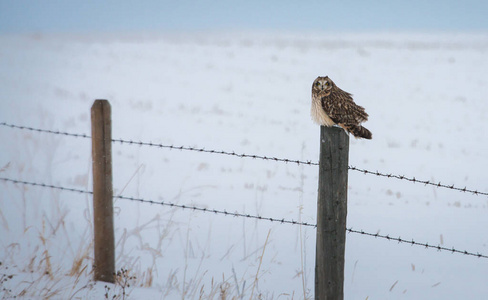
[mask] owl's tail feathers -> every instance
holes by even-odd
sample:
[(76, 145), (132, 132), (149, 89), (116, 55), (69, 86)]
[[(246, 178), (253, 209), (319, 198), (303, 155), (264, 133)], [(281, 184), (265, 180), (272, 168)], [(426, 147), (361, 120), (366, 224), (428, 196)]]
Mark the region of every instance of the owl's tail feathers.
[(354, 137), (359, 138), (372, 139), (372, 133), (366, 128), (360, 125), (344, 124), (342, 127), (346, 129), (348, 132), (352, 133)]

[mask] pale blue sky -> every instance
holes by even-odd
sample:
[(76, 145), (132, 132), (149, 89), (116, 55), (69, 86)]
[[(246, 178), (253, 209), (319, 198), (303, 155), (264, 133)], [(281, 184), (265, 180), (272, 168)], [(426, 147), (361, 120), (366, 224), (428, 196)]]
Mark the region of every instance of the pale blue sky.
[(396, 30), (488, 30), (488, 0), (413, 0), (407, 1), (385, 0), (299, 1), (276, 0), (268, 1), (261, 0), (233, 1), (214, 0), (188, 1), (183, 0), (163, 1), (86, 0), (82, 1), (60, 0), (0, 0), (0, 32), (80, 32), (160, 30), (230, 30), (234, 29), (249, 30), (259, 29), (282, 30), (345, 30), (349, 31)]

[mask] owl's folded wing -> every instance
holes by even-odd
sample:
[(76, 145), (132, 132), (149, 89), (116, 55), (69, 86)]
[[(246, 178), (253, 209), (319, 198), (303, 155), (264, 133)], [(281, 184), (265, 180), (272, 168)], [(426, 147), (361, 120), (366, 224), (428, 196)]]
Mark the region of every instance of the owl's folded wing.
[(334, 98), (330, 97), (326, 97), (322, 98), (322, 106), (327, 115), (337, 124), (359, 124), (368, 120), (368, 114), (366, 113), (364, 108), (354, 103), (351, 97), (348, 94), (349, 98), (343, 97)]

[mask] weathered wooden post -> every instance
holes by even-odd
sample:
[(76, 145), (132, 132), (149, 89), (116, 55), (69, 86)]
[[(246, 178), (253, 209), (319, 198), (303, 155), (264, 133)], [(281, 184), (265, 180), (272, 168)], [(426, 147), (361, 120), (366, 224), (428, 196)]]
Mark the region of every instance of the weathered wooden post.
[(113, 203), (112, 171), (111, 138), (111, 110), (110, 103), (106, 100), (96, 100), (92, 106), (91, 111), (92, 141), (92, 160), (93, 182), (94, 239), (94, 280), (114, 283), (115, 264), (114, 245)]
[(345, 246), (346, 232), (347, 200), (349, 135), (341, 128), (321, 126), (320, 143), (319, 177), (317, 215), (316, 265), (315, 270), (315, 299), (322, 300), (343, 300), (344, 292), (343, 288), (344, 278)]

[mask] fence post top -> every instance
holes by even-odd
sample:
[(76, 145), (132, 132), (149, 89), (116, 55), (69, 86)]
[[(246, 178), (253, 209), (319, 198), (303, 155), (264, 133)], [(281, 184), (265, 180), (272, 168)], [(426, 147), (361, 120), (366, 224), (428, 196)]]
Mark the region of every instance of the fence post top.
[(111, 107), (110, 106), (110, 102), (108, 100), (104, 99), (96, 99), (93, 104), (92, 107), (92, 108), (98, 105), (107, 106)]

